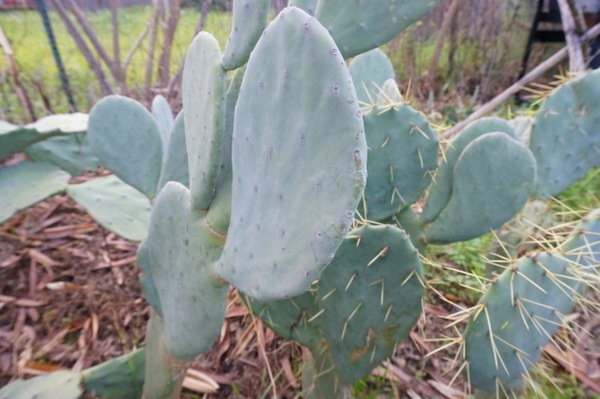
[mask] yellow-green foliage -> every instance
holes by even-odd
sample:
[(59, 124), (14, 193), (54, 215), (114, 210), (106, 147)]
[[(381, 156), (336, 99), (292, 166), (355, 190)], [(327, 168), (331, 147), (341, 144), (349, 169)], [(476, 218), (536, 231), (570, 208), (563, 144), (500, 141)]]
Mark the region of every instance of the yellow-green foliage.
[[(50, 100), (55, 113), (68, 112), (68, 107), (48, 40), (39, 13), (35, 11), (17, 11), (0, 14), (0, 23), (11, 43), (19, 71), (21, 81), (31, 99), (38, 116), (46, 114), (40, 92), (34, 87), (34, 82), (39, 82), (45, 94)], [(60, 52), (79, 110), (86, 111), (101, 97), (101, 91), (95, 77), (56, 13), (50, 10), (49, 14)], [(149, 7), (133, 7), (120, 9), (119, 20), (121, 59), (125, 59), (131, 47), (152, 17), (153, 9)], [(171, 61), (171, 73), (175, 74), (181, 64), (189, 43), (193, 37), (200, 17), (199, 9), (183, 9), (174, 40)], [(8, 77), (8, 64), (3, 53), (0, 59), (0, 75), (3, 80), (0, 86), (0, 118), (16, 123), (30, 122), (14, 91), (12, 84), (4, 84)], [(149, 34), (132, 59), (127, 75), (127, 82), (134, 96), (143, 90), (145, 68), (149, 44)], [(86, 16), (108, 53), (112, 55), (112, 25), (110, 11), (104, 10), (96, 13), (86, 11)], [(208, 16), (205, 29), (213, 33), (222, 47), (225, 45), (231, 24), (231, 14), (213, 11)], [(162, 39), (162, 33), (158, 37), (155, 59), (159, 58)]]

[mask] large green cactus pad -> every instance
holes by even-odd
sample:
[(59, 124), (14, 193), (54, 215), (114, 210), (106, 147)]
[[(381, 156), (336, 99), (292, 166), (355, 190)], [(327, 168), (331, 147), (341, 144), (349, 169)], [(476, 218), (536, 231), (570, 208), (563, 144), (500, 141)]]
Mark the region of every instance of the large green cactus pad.
[(347, 0), (319, 0), (316, 7), (315, 16), (329, 31), (345, 57), (351, 57), (380, 46), (395, 37), (410, 25), (424, 16), (437, 4), (439, 0), (353, 0), (350, 6)]
[(375, 49), (357, 56), (353, 59), (349, 66), (356, 89), (359, 101), (365, 104), (370, 104), (376, 101), (386, 81), (395, 78), (395, 73), (393, 65), (385, 53), (379, 49)]
[(190, 188), (194, 209), (203, 210), (208, 209), (213, 196), (220, 158), (222, 137), (224, 128), (225, 86), (225, 71), (220, 64), (221, 54), (218, 42), (212, 35), (206, 32), (200, 32), (194, 39), (189, 48), (186, 56), (183, 75), (183, 87), (182, 96), (184, 111), (186, 142), (188, 151)]
[(437, 166), (438, 158), (438, 141), (435, 133), (425, 118), (419, 113), (406, 104), (398, 104), (392, 107), (378, 107), (373, 109), (364, 117), (365, 129), (369, 150), (367, 167), (369, 175), (365, 191), (365, 201), (368, 211), (362, 214), (371, 220), (380, 221), (389, 218), (418, 200), (425, 189), (429, 186), (433, 172)]
[(83, 207), (101, 225), (107, 229), (129, 240), (140, 241), (146, 237), (149, 224), (151, 205), (147, 197), (114, 175), (93, 179), (82, 184), (70, 185), (67, 189), (67, 194)]
[(449, 144), (446, 150), (431, 187), (421, 217), (424, 223), (428, 223), (434, 220), (449, 202), (452, 195), (453, 184), (453, 173), (455, 165), (463, 151), (472, 141), (481, 136), (493, 132), (503, 132), (518, 140), (517, 136), (510, 124), (506, 120), (496, 117), (484, 117), (470, 124), (455, 137)]
[(83, 391), (80, 387), (81, 378), (80, 374), (67, 371), (58, 371), (46, 375), (35, 377), (31, 379), (25, 380), (20, 379), (0, 389), (0, 399), (75, 399), (80, 397)]
[(238, 68), (248, 60), (250, 54), (260, 37), (267, 23), (267, 19), (270, 5), (270, 0), (233, 0), (233, 19), (232, 28), (224, 50), (221, 63), (224, 69), (231, 70)]
[(0, 168), (0, 193), (2, 193), (0, 201), (0, 223), (5, 221), (16, 213), (33, 205), (53, 195), (61, 193), (65, 191), (67, 187), (67, 183), (71, 176), (67, 173), (52, 165), (43, 163), (22, 162), (14, 166), (4, 167)]
[(543, 348), (549, 341), (572, 307), (574, 299), (592, 283), (588, 278), (590, 265), (597, 265), (600, 258), (600, 209), (594, 211), (580, 223), (559, 250), (522, 257), (513, 266), (506, 269), (491, 286), (479, 302), (481, 310), (476, 311), (470, 319), (466, 333), (466, 359), (469, 363), (470, 380), (474, 387), (487, 391), (498, 391), (520, 387), (522, 378), (537, 361)]
[(189, 164), (186, 143), (184, 120), (183, 113), (180, 112), (173, 123), (172, 130), (169, 134), (166, 153), (165, 152), (157, 190), (159, 191), (170, 181), (177, 181), (189, 188)]
[(52, 164), (59, 167), (72, 175), (77, 176), (89, 171), (95, 171), (101, 163), (91, 149), (86, 134), (78, 133), (72, 133), (67, 135), (53, 137), (30, 145), (26, 150), (27, 155), (33, 160), (37, 162), (44, 162)]
[(321, 275), (318, 288), (318, 296), (325, 311), (320, 320), (340, 381), (351, 384), (366, 375), (383, 360), (391, 355), (397, 343), (407, 336), (422, 312), (421, 298), (425, 291), (422, 265), (417, 252), (406, 235), (398, 228), (391, 226), (371, 226), (367, 225), (352, 232), (340, 247), (333, 262)]
[(131, 99), (120, 96), (108, 96), (99, 101), (91, 111), (89, 120), (88, 137), (91, 147), (103, 164), (121, 179), (141, 192), (149, 198), (155, 198), (162, 161), (163, 153), (160, 135), (154, 119), (150, 112), (139, 103)]
[(545, 197), (557, 195), (583, 176), (589, 169), (600, 164), (600, 69), (588, 73), (582, 77), (575, 79), (560, 87), (547, 97), (538, 112), (531, 132), (530, 147), (537, 161), (538, 167), (538, 185), (536, 191), (537, 196)]
[(141, 398), (144, 381), (145, 363), (145, 349), (139, 349), (131, 353), (123, 355), (111, 360), (85, 370), (81, 372), (81, 377), (82, 384), (86, 391), (102, 399), (137, 398)]
[(316, 20), (298, 8), (291, 7), (286, 9), (268, 26), (249, 59), (236, 108), (233, 141), (233, 177), (231, 222), (219, 274), (243, 292), (261, 301), (268, 301), (298, 295), (305, 291), (329, 262), (351, 225), (355, 208), (363, 192), (366, 175), (366, 147), (362, 118), (351, 77), (343, 59), (326, 29)]
[(534, 157), (527, 148), (506, 134), (497, 132), (484, 135), (472, 141), (464, 150), (458, 159), (453, 171), (453, 179), (452, 195), (448, 203), (438, 216), (426, 229), (426, 238), (429, 243), (441, 244), (472, 239), (496, 229), (509, 220), (523, 207), (535, 188), (536, 166)]
[(164, 332), (165, 346), (168, 353), (179, 360), (191, 359), (209, 348), (220, 332), (225, 315), (225, 299), (229, 288), (217, 280), (213, 274), (213, 265), (217, 262), (223, 245), (222, 238), (214, 236), (206, 223), (202, 212), (194, 211), (191, 207), (191, 196), (189, 190), (179, 183), (170, 182), (161, 191), (154, 205), (148, 236), (145, 242), (148, 253), (153, 279), (159, 299), (165, 323)]

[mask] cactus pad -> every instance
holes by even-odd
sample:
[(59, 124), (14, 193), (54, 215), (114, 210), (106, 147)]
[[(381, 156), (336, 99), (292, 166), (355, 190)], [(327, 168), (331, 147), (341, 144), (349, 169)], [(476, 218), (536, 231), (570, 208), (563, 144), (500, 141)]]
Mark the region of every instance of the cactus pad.
[(172, 131), (169, 135), (169, 140), (167, 145), (167, 149), (165, 153), (158, 185), (158, 192), (170, 181), (175, 181), (180, 183), (189, 188), (189, 164), (186, 144), (184, 120), (183, 114), (181, 111), (176, 118), (172, 127)]
[(150, 262), (149, 253), (145, 241), (142, 241), (138, 247), (137, 254), (137, 264), (140, 268), (142, 272), (139, 277), (140, 287), (147, 302), (160, 317), (163, 317), (163, 313), (161, 308), (158, 294), (152, 273), (152, 270)]
[(429, 243), (438, 244), (468, 240), (487, 233), (499, 227), (514, 216), (525, 204), (535, 187), (536, 165), (532, 154), (527, 148), (506, 134), (497, 132), (484, 135), (474, 140), (466, 146), (453, 169), (453, 179), (452, 195), (447, 205), (433, 222), (426, 227), (426, 238)]
[(30, 145), (26, 150), (27, 155), (33, 160), (37, 162), (46, 162), (59, 167), (74, 176), (78, 176), (88, 171), (94, 171), (100, 166), (100, 162), (89, 146), (87, 135), (80, 133), (73, 133), (62, 136), (56, 136)]
[(517, 136), (513, 129), (507, 121), (503, 119), (495, 117), (486, 117), (478, 120), (470, 124), (464, 129), (449, 143), (437, 172), (433, 183), (429, 190), (429, 194), (421, 216), (422, 221), (426, 223), (433, 221), (447, 204), (452, 195), (453, 183), (453, 171), (456, 163), (467, 145), (477, 138), (485, 134), (493, 132), (502, 132), (507, 134), (517, 140)]
[(149, 198), (155, 198), (162, 160), (162, 145), (160, 135), (154, 119), (149, 111), (136, 101), (122, 96), (108, 96), (99, 101), (92, 109), (89, 117), (88, 138), (91, 146), (103, 165), (109, 169), (122, 180), (137, 189)]
[(17, 380), (1, 389), (0, 390), (0, 399), (75, 399), (80, 397), (84, 391), (79, 386), (81, 379), (80, 374), (75, 373), (68, 371), (57, 371), (46, 375), (36, 377), (26, 380)]
[(139, 349), (131, 353), (123, 355), (98, 365), (82, 371), (81, 376), (82, 384), (86, 391), (101, 399), (137, 398), (141, 398), (144, 381), (145, 363), (145, 349)]
[(352, 61), (349, 66), (356, 89), (358, 100), (365, 104), (370, 104), (376, 101), (382, 88), (387, 80), (395, 78), (395, 73), (393, 65), (385, 53), (379, 49), (374, 49), (363, 54), (356, 56)]
[(480, 301), (480, 309), (471, 316), (466, 333), (466, 358), (469, 363), (470, 380), (474, 387), (487, 391), (500, 391), (519, 387), (522, 383), (522, 378), (537, 361), (543, 348), (549, 341), (572, 307), (574, 299), (587, 288), (586, 276), (589, 265), (596, 265), (600, 259), (600, 210), (595, 210), (575, 230), (559, 251), (541, 253), (531, 257), (527, 256), (520, 258), (513, 267), (507, 268), (490, 287)]
[(81, 184), (71, 185), (67, 188), (67, 193), (78, 203), (101, 225), (107, 229), (129, 240), (140, 241), (146, 237), (149, 224), (151, 206), (149, 199), (114, 175), (110, 175), (92, 180)]
[(152, 115), (158, 128), (158, 131), (161, 139), (163, 151), (167, 150), (174, 122), (174, 119), (172, 111), (168, 102), (163, 96), (158, 95), (153, 100), (151, 110)]
[(325, 311), (320, 320), (340, 380), (345, 383), (352, 383), (366, 375), (383, 360), (391, 355), (397, 343), (407, 336), (422, 313), (421, 298), (425, 291), (422, 265), (417, 252), (406, 235), (398, 228), (391, 226), (367, 226), (352, 231), (339, 249), (334, 260), (321, 276), (318, 288), (319, 299)]
[(437, 166), (438, 158), (438, 143), (436, 134), (422, 115), (406, 104), (398, 104), (391, 106), (382, 106), (373, 109), (364, 116), (365, 130), (369, 147), (369, 153), (367, 167), (369, 174), (365, 191), (365, 201), (368, 211), (362, 215), (373, 221), (381, 221), (394, 215), (419, 199), (425, 189), (429, 186), (433, 172)]
[(62, 114), (52, 115), (42, 118), (35, 122), (24, 126), (14, 125), (4, 121), (0, 121), (0, 160), (15, 153), (25, 151), (28, 146), (55, 136), (65, 135), (71, 133), (82, 133), (87, 130), (88, 114), (75, 113), (73, 114)]
[(218, 259), (223, 245), (222, 238), (214, 236), (206, 223), (202, 212), (197, 212), (191, 209), (191, 196), (189, 190), (179, 183), (170, 182), (161, 191), (154, 204), (148, 236), (145, 243), (148, 253), (152, 276), (164, 318), (164, 335), (166, 351), (173, 357), (183, 360), (191, 359), (209, 348), (220, 332), (225, 315), (225, 299), (229, 288), (213, 276), (213, 266)]
[(53, 195), (61, 193), (65, 191), (67, 187), (67, 183), (71, 176), (67, 173), (52, 165), (41, 163), (22, 162), (16, 165), (0, 168), (0, 192), (2, 195), (0, 202), (0, 223), (5, 221), (16, 213), (33, 205)]
[(235, 69), (243, 65), (248, 59), (250, 54), (260, 37), (267, 23), (267, 19), (269, 11), (270, 0), (233, 0), (233, 20), (231, 32), (224, 49), (221, 63), (224, 69), (229, 70)]
[(560, 87), (547, 97), (536, 115), (530, 138), (530, 148), (534, 155), (538, 165), (538, 186), (536, 190), (536, 195), (544, 197), (557, 195), (583, 176), (589, 169), (600, 164), (600, 133), (599, 129), (600, 113), (600, 70), (595, 70), (571, 81)]
[[(362, 118), (351, 77), (344, 61), (327, 31), (317, 20), (296, 7), (288, 7), (267, 27), (249, 59), (236, 107), (233, 140), (233, 177), (231, 222), (219, 274), (243, 292), (260, 301), (269, 301), (294, 296), (306, 291), (331, 259), (352, 223), (354, 211), (363, 192), (366, 176), (366, 148)], [(299, 217), (299, 211), (311, 217)]]
[(221, 150), (221, 145), (224, 127), (225, 87), (225, 71), (220, 64), (221, 54), (217, 40), (207, 32), (200, 32), (194, 39), (189, 48), (186, 56), (183, 75), (183, 89), (182, 96), (184, 112), (186, 143), (188, 152), (190, 187), (194, 209), (201, 210), (207, 210), (213, 197)]
[(266, 325), (279, 335), (285, 339), (292, 339), (304, 346), (310, 348), (316, 347), (323, 339), (319, 326), (319, 314), (321, 308), (317, 298), (315, 290), (310, 290), (300, 295), (286, 300), (275, 301), (264, 304), (255, 301), (249, 298), (245, 301), (252, 309), (254, 314), (262, 319)]
[(437, 4), (439, 0), (403, 0), (399, 1), (381, 0), (354, 0), (351, 6), (347, 6), (347, 0), (319, 0), (316, 7), (315, 16), (329, 31), (345, 57), (351, 57), (378, 47), (395, 37), (411, 24), (424, 16)]

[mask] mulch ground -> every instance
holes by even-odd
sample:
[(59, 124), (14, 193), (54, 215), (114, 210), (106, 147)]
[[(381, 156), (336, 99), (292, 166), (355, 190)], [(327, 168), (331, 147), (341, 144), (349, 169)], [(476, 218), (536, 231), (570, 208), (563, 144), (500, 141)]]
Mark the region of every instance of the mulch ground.
[[(25, 378), (61, 369), (81, 370), (144, 346), (145, 327), (150, 311), (140, 291), (135, 256), (137, 244), (125, 240), (103, 229), (81, 208), (66, 196), (57, 195), (15, 216), (0, 227), (0, 387), (17, 378)], [(193, 367), (204, 372), (220, 384), (221, 389), (205, 398), (253, 398), (273, 396), (270, 374), (274, 376), (277, 397), (292, 398), (299, 396), (302, 347), (279, 338), (258, 320), (253, 318), (242, 304), (236, 292), (232, 291), (229, 298), (226, 320), (221, 335), (211, 350), (199, 357)], [(399, 345), (394, 356), (372, 373), (376, 376), (366, 382), (361, 392), (378, 391), (377, 397), (412, 398), (463, 398), (464, 380), (461, 375), (452, 383), (453, 350), (445, 350), (426, 356), (444, 343), (433, 340), (452, 333), (445, 318), (458, 310), (431, 293), (428, 297), (425, 312), (410, 338)], [(575, 328), (575, 345), (559, 354), (556, 348), (549, 347), (547, 356), (553, 370), (569, 376), (575, 386), (580, 386), (585, 395), (600, 394), (600, 344), (597, 337), (600, 332), (600, 320), (587, 312), (576, 311), (570, 317), (591, 333)], [(196, 398), (202, 395), (185, 390), (183, 397)]]

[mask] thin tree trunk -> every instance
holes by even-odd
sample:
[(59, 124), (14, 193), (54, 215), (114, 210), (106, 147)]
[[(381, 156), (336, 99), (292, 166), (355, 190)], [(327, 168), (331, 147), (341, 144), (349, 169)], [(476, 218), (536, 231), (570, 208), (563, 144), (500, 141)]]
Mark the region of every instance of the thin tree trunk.
[(563, 28), (565, 34), (569, 56), (569, 67), (571, 72), (581, 72), (585, 70), (585, 63), (580, 40), (576, 32), (575, 23), (568, 0), (558, 0)]
[(166, 29), (164, 32), (164, 36), (161, 56), (159, 58), (157, 82), (160, 87), (168, 86), (170, 77), (170, 65), (172, 45), (178, 21), (179, 21), (180, 13), (181, 0), (172, 0), (169, 9), (169, 15)]
[[(195, 35), (204, 29), (207, 17), (211, 9), (212, 5), (212, 0), (205, 0), (202, 5), (201, 10), (201, 16), (197, 25)], [(183, 59), (178, 70), (178, 71), (171, 81), (170, 81), (166, 95), (167, 99), (173, 97), (175, 93), (175, 87), (180, 85), (182, 77), (184, 64)]]
[(438, 67), (439, 61), (441, 54), (443, 48), (446, 41), (446, 37), (449, 30), (452, 25), (457, 11), (462, 0), (453, 0), (449, 8), (445, 15), (440, 29), (437, 38), (434, 53), (429, 66), (428, 73), (428, 78), (431, 88), (435, 77), (435, 73)]
[(36, 115), (28, 96), (25, 90), (22, 86), (19, 78), (19, 74), (14, 57), (13, 51), (9, 41), (0, 25), (0, 45), (6, 54), (7, 62), (9, 66), (9, 73), (13, 80), (15, 86), (15, 90), (21, 104), (25, 109), (32, 122), (36, 121)]
[(75, 42), (79, 50), (85, 58), (90, 68), (96, 76), (101, 88), (102, 93), (104, 96), (114, 94), (110, 86), (107, 82), (106, 77), (102, 69), (100, 64), (94, 56), (82, 36), (68, 16), (65, 9), (59, 0), (50, 0), (51, 4), (57, 12), (64, 24), (67, 30)]
[(112, 60), (100, 42), (97, 36), (93, 30), (87, 19), (75, 0), (66, 0), (67, 7), (72, 13), (84, 32), (87, 36), (94, 47), (99, 56), (102, 58), (106, 65), (110, 68), (113, 62)]
[(113, 57), (113, 61), (111, 69), (113, 74), (118, 83), (122, 93), (125, 93), (127, 88), (125, 80), (125, 74), (124, 74), (121, 62), (120, 49), (118, 11), (120, 4), (119, 0), (109, 0), (109, 6), (111, 14), (112, 25)]
[(148, 54), (146, 63), (145, 78), (145, 83), (144, 88), (145, 96), (149, 101), (152, 97), (151, 89), (152, 83), (152, 77), (154, 62), (154, 54), (156, 43), (157, 36), (159, 25), (159, 21), (163, 5), (162, 0), (159, 0), (156, 5), (150, 29), (150, 40), (148, 50)]
[(197, 25), (195, 33), (196, 34), (203, 30), (206, 23), (206, 20), (209, 13), (212, 7), (212, 0), (204, 0), (202, 4), (201, 11), (201, 16)]

